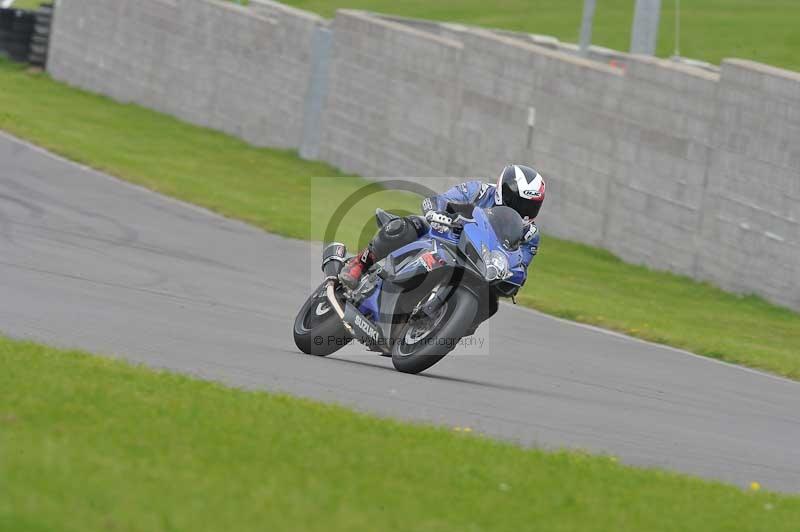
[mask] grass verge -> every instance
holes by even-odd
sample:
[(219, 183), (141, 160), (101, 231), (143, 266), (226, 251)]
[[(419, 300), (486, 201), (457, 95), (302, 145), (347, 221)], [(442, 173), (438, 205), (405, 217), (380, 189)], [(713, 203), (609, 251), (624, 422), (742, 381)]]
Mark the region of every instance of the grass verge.
[(552, 532), (573, 530), (658, 531), (794, 531), (800, 529), (800, 498), (743, 490), (666, 472), (622, 467), (611, 458), (571, 452), (546, 453), (442, 428), (405, 424), (354, 413), (343, 408), (279, 395), (242, 391), (169, 373), (161, 373), (113, 360), (0, 338), (0, 529), (16, 531), (157, 530), (302, 530), (306, 531), (409, 530), (524, 530), (539, 526)]
[(48, 4), (53, 3), (53, 0), (15, 0), (11, 7), (17, 9), (26, 9), (31, 10), (36, 9), (43, 4)]
[[(800, 4), (795, 0), (694, 0), (690, 2), (680, 2), (680, 54), (718, 64), (726, 57), (747, 58), (785, 68), (800, 70)], [(434, 2), (425, 0), (282, 0), (287, 4), (331, 17), (337, 8), (352, 8), (419, 18), (456, 22), (555, 36), (567, 42), (578, 42), (584, 0), (498, 0), (488, 3), (483, 0), (451, 0)], [(604, 0), (597, 3), (592, 43), (623, 51), (629, 49), (634, 3), (630, 0)], [(658, 56), (667, 57), (673, 55), (675, 48), (675, 0), (661, 1), (662, 6), (657, 51)]]
[[(344, 176), (326, 164), (303, 161), (290, 152), (256, 148), (220, 133), (186, 124), (170, 117), (132, 105), (124, 105), (56, 83), (44, 75), (27, 73), (21, 68), (0, 60), (0, 128), (37, 143), (57, 153), (157, 191), (189, 201), (280, 234), (303, 239), (321, 238), (321, 233), (312, 230), (310, 220), (328, 217), (340, 200), (366, 182), (359, 178)], [(800, 315), (769, 304), (757, 297), (740, 297), (686, 278), (626, 264), (606, 251), (545, 236), (540, 254), (536, 259), (529, 282), (519, 298), (522, 303), (551, 314), (612, 329), (728, 361), (745, 364), (800, 379)], [(368, 236), (363, 223), (377, 205), (415, 211), (417, 202), (397, 193), (385, 193), (360, 204), (344, 222), (342, 238), (351, 244)], [(312, 180), (313, 176), (333, 176), (337, 179)], [(325, 198), (328, 202), (310, 201), (312, 196)]]

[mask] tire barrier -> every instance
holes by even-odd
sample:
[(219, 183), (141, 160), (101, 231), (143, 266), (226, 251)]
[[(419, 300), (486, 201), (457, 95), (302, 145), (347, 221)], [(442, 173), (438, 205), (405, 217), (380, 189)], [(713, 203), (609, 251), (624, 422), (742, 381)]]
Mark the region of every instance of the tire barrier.
[(30, 64), (43, 68), (45, 67), (47, 59), (47, 55), (49, 47), (50, 31), (54, 9), (54, 4), (44, 4), (36, 11), (35, 18), (35, 24), (31, 42), (28, 60)]
[(11, 9), (0, 9), (0, 54), (4, 55), (12, 60), (20, 62), (27, 62), (30, 49), (31, 40), (36, 22), (35, 13), (26, 11)]
[(30, 11), (4, 8), (0, 9), (0, 55), (15, 61), (29, 63), (35, 66), (44, 67), (46, 63), (49, 40), (50, 29), (53, 13), (53, 4), (45, 4), (35, 11)]

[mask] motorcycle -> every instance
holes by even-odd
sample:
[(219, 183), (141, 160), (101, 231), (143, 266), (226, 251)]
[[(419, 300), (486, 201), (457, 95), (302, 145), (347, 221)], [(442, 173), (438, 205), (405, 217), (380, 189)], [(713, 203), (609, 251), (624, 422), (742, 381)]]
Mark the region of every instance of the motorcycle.
[[(402, 372), (416, 374), (431, 367), (456, 347), (461, 339), (474, 334), (480, 324), (496, 313), (499, 297), (514, 297), (526, 279), (526, 267), (519, 247), (524, 224), (517, 212), (508, 207), (474, 208), (470, 205), (460, 212), (450, 211), (455, 216), (450, 224), (424, 224), (425, 233), (414, 242), (398, 249), (376, 263), (363, 276), (357, 288), (349, 291), (338, 282), (338, 275), (348, 258), (345, 244), (333, 242), (323, 249), (322, 266), (325, 279), (303, 304), (294, 322), (294, 341), (303, 353), (324, 356), (330, 355), (356, 339), (370, 350), (391, 358), (395, 368)], [(375, 217), (379, 228), (398, 217), (378, 208)]]

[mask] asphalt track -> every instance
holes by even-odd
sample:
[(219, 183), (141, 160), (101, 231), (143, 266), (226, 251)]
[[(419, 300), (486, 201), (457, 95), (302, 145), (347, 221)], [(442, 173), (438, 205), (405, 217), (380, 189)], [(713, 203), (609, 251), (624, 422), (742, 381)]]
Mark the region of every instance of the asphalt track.
[(290, 334), (294, 313), (318, 278), (318, 246), (273, 235), (144, 190), (61, 159), (0, 133), (0, 332), (9, 336), (120, 356), (130, 360), (244, 387), (279, 391), (339, 403), (386, 416), (465, 427), (497, 437), (550, 448), (566, 446), (613, 454), (625, 463), (666, 468), (744, 485), (754, 480), (773, 490), (800, 492), (800, 383), (715, 361), (506, 305), (492, 321), (477, 331), (485, 346), (452, 354), (422, 376), (395, 373), (390, 361), (353, 346), (328, 359), (298, 354)]

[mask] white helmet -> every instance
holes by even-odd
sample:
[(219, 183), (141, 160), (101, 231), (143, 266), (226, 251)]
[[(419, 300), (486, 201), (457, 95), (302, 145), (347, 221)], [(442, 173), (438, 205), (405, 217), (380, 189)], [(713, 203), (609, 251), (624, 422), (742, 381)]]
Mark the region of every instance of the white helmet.
[(500, 205), (505, 205), (515, 210), (524, 219), (534, 220), (541, 209), (545, 196), (545, 182), (541, 174), (531, 167), (522, 165), (507, 165), (499, 176), (495, 193), (495, 204)]

